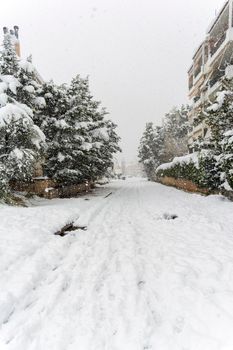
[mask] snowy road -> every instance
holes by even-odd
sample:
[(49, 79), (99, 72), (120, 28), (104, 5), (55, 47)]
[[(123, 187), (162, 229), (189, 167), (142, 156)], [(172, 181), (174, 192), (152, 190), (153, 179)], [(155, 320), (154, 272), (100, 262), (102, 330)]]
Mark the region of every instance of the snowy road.
[[(93, 195), (69, 200), (35, 201), (30, 208), (17, 208), (1, 207), (0, 212), (1, 226), (0, 243), (0, 350), (7, 350), (229, 350), (233, 348), (233, 204), (218, 196), (205, 197), (190, 194), (143, 180), (115, 181)], [(88, 231), (75, 231), (63, 238), (52, 234), (59, 228), (79, 215), (78, 223), (88, 225)], [(171, 215), (177, 215), (176, 220), (166, 220)], [(103, 198), (111, 192), (110, 197)]]

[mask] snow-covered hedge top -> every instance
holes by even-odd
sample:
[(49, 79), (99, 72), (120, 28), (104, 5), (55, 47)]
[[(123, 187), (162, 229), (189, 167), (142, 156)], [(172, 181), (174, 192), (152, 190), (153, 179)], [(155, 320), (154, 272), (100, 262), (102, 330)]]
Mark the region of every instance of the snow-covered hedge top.
[(170, 169), (177, 165), (181, 165), (193, 163), (195, 164), (198, 169), (199, 164), (198, 166), (198, 152), (194, 152), (194, 153), (179, 157), (175, 157), (172, 162), (161, 164), (156, 170), (156, 174), (158, 171)]

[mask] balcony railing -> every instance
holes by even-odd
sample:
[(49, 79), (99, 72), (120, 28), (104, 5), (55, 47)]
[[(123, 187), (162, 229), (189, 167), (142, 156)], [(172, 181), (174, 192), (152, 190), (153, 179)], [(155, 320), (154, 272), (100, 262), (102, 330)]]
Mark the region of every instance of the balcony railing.
[(223, 70), (218, 70), (212, 78), (212, 79), (209, 80), (209, 85), (210, 87), (214, 86), (214, 84), (218, 82), (225, 74), (225, 71)]
[(193, 86), (193, 79), (189, 81), (189, 90), (191, 90)]
[(218, 39), (214, 44), (212, 48), (211, 47), (211, 51), (210, 53), (212, 57), (217, 51), (225, 40), (226, 38), (226, 30)]
[(194, 99), (194, 103), (198, 102), (200, 100), (200, 96), (195, 96), (197, 97), (194, 97), (193, 101)]
[(197, 66), (195, 70), (194, 75), (195, 78), (200, 74), (202, 67), (200, 64), (199, 66)]

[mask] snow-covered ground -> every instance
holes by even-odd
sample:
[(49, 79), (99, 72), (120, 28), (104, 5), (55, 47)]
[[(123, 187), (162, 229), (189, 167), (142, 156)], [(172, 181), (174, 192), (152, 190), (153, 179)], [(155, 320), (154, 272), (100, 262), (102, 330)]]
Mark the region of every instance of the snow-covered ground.
[[(128, 180), (110, 183), (93, 194), (75, 199), (53, 200), (33, 200), (29, 208), (0, 207), (0, 350), (197, 350), (233, 350), (233, 203), (219, 196), (204, 197), (190, 194), (143, 180)], [(87, 225), (87, 231), (75, 231), (62, 238), (52, 234), (71, 220), (78, 220), (79, 225)], [(176, 220), (166, 220), (172, 215), (177, 215)]]

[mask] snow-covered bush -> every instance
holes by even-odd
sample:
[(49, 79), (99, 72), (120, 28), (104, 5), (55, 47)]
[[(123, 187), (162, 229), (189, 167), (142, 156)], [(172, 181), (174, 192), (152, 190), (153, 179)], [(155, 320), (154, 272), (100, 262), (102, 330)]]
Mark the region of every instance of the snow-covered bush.
[(9, 191), (8, 180), (6, 171), (6, 167), (5, 164), (2, 163), (2, 161), (0, 161), (0, 200), (3, 199), (5, 199), (8, 195)]
[[(223, 87), (221, 91), (217, 92), (214, 102), (209, 101), (208, 105), (204, 106), (203, 110), (199, 111), (196, 117), (196, 123), (204, 122), (209, 127), (210, 135), (208, 138), (200, 138), (195, 145), (196, 153), (194, 153), (194, 157), (196, 157), (197, 161), (193, 162), (193, 156), (187, 156), (185, 160), (190, 159), (190, 161), (183, 161), (183, 158), (175, 158), (172, 162), (167, 165), (165, 164), (157, 169), (157, 177), (168, 176), (179, 178), (184, 178), (192, 181), (201, 187), (213, 189), (224, 189), (229, 191), (233, 189), (233, 133), (232, 129), (233, 121), (233, 80), (223, 83)], [(228, 89), (223, 89), (225, 85)]]
[(220, 184), (220, 173), (218, 169), (218, 161), (212, 152), (208, 151), (202, 151), (200, 152), (195, 152), (195, 153), (180, 157), (176, 157), (172, 162), (163, 164), (156, 169), (156, 176), (159, 178), (167, 176), (168, 177), (172, 177), (176, 179), (184, 179), (189, 180), (198, 185), (199, 187), (211, 189), (215, 189), (219, 188)]
[(221, 164), (222, 174), (221, 173), (222, 179), (222, 185), (225, 189), (230, 190), (228, 189), (233, 189), (233, 129), (230, 130), (224, 133), (224, 137), (221, 144), (222, 148), (222, 151), (221, 156), (219, 162)]
[(193, 181), (194, 179), (199, 180), (199, 172), (198, 155), (199, 154), (195, 153), (190, 155), (179, 157), (175, 157), (172, 162), (161, 164), (156, 170), (156, 175), (159, 179), (159, 177), (164, 177), (166, 176), (176, 178), (174, 179), (180, 178), (184, 179), (191, 180)]

